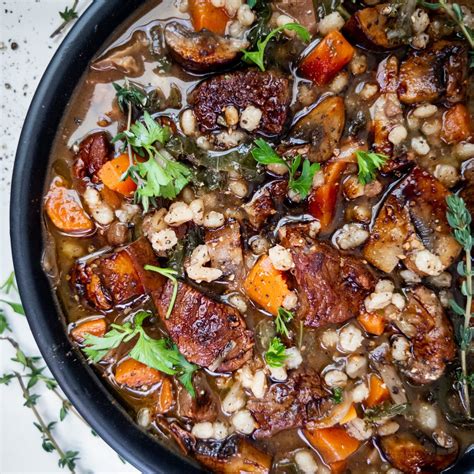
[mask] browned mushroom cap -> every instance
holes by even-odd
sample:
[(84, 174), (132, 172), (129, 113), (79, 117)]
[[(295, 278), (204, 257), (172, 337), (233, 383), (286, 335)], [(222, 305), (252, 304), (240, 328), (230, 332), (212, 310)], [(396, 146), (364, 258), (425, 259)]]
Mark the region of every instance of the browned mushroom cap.
[(428, 439), (422, 435), (418, 436), (412, 433), (404, 432), (381, 438), (380, 443), (381, 450), (389, 462), (396, 468), (405, 473), (412, 474), (425, 474), (442, 471), (454, 462), (457, 456), (458, 446), (448, 450), (437, 446)]
[(248, 41), (222, 37), (206, 30), (198, 32), (193, 32), (177, 22), (172, 22), (167, 25), (165, 29), (165, 40), (172, 58), (186, 69), (192, 72), (203, 73), (212, 72), (229, 65), (238, 60), (242, 50), (248, 45)]
[(344, 101), (341, 97), (335, 96), (330, 96), (322, 101), (307, 114), (297, 121), (290, 133), (291, 138), (300, 143), (309, 143), (310, 147), (308, 158), (313, 162), (324, 162), (331, 158), (333, 151), (337, 146), (343, 132), (345, 123), (345, 112)]

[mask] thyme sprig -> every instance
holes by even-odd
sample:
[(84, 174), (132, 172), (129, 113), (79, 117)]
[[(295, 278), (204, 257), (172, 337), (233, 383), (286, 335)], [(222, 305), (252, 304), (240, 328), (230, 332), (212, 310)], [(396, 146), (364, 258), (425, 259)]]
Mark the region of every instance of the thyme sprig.
[(67, 25), (72, 21), (79, 17), (76, 9), (78, 5), (79, 0), (74, 0), (73, 4), (71, 8), (65, 6), (65, 10), (58, 12), (59, 16), (64, 20), (60, 25), (50, 36), (50, 38), (53, 38), (62, 32)]
[(463, 199), (456, 195), (451, 195), (446, 198), (447, 206), (447, 219), (449, 224), (453, 230), (453, 234), (458, 243), (462, 246), (465, 256), (465, 262), (461, 261), (457, 267), (457, 271), (460, 276), (464, 278), (461, 287), (461, 292), (465, 299), (464, 307), (462, 307), (454, 300), (450, 300), (450, 305), (453, 312), (462, 318), (462, 324), (459, 332), (460, 346), (461, 370), (460, 385), (461, 383), (461, 400), (467, 416), (470, 420), (472, 417), (469, 386), (473, 375), (468, 373), (467, 362), (467, 356), (470, 350), (474, 332), (471, 326), (471, 320), (474, 316), (471, 312), (473, 292), (472, 277), (473, 279), (472, 259), (473, 237), (471, 233), (471, 226), (472, 218)]

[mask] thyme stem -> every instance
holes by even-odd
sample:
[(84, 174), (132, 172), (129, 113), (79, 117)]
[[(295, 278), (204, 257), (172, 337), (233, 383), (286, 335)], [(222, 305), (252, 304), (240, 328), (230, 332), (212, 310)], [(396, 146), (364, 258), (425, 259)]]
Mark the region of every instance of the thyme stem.
[[(60, 25), (50, 36), (50, 38), (53, 38), (62, 32), (63, 30), (70, 22), (74, 17), (73, 17), (69, 19), (64, 19), (64, 20)], [(75, 13), (76, 8), (78, 4), (79, 0), (74, 0), (73, 6), (72, 7), (70, 11)]]
[[(472, 302), (472, 275), (471, 252), (470, 248), (465, 248), (466, 260), (466, 284), (467, 292), (464, 319), (464, 332), (470, 329), (471, 310)], [(461, 347), (461, 359), (463, 404), (468, 418), (472, 418), (469, 389), (467, 381), (468, 374), (467, 363), (467, 352), (470, 348)]]

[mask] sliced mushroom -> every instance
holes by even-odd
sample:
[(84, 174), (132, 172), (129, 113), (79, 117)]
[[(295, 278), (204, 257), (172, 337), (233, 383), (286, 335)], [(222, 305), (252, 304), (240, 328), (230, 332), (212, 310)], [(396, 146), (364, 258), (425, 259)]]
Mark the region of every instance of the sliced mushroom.
[(299, 119), (293, 127), (290, 133), (290, 137), (298, 144), (305, 143), (309, 143), (310, 147), (308, 157), (312, 162), (324, 162), (330, 159), (334, 150), (337, 146), (341, 137), (345, 123), (345, 112), (344, 101), (342, 97), (335, 96), (331, 96), (326, 98), (318, 104), (306, 115)]
[(219, 70), (237, 61), (241, 54), (241, 50), (248, 46), (248, 41), (222, 37), (206, 30), (198, 32), (191, 31), (182, 25), (176, 22), (172, 22), (167, 25), (165, 29), (165, 40), (172, 58), (186, 69), (192, 72), (205, 73)]
[(451, 450), (438, 447), (427, 438), (420, 434), (404, 432), (381, 438), (379, 443), (382, 451), (387, 460), (397, 469), (407, 474), (441, 472), (453, 463), (457, 457), (458, 447), (457, 445)]

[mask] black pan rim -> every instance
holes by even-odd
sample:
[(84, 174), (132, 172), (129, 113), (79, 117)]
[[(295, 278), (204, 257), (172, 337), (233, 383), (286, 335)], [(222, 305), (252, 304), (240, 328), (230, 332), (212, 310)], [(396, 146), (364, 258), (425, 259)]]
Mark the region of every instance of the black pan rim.
[(11, 188), (10, 217), (10, 233), (13, 261), (19, 291), (30, 327), (43, 357), (53, 375), (68, 398), (84, 418), (106, 443), (142, 473), (163, 473), (202, 472), (192, 461), (169, 450), (136, 425), (73, 346), (66, 335), (64, 322), (60, 315), (46, 276), (41, 266), (43, 240), (41, 236), (41, 204), (44, 182), (50, 150), (64, 111), (73, 92), (88, 64), (113, 31), (129, 17), (136, 9), (145, 4), (145, 0), (95, 0), (81, 16), (64, 39), (48, 66), (38, 86), (24, 122), (15, 159)]
[[(10, 217), (10, 232), (13, 262), (20, 295), (31, 330), (46, 363), (65, 394), (84, 418), (106, 443), (141, 472), (162, 474), (203, 472), (190, 459), (173, 453), (136, 425), (69, 341), (47, 278), (41, 266), (43, 243), (41, 236), (41, 203), (44, 183), (50, 150), (64, 111), (75, 88), (88, 64), (116, 27), (126, 20), (136, 9), (145, 4), (146, 0), (95, 0), (74, 25), (51, 60), (40, 82), (30, 106), (22, 130), (15, 160), (11, 188)], [(474, 448), (470, 448), (460, 459), (458, 463), (446, 472), (457, 473), (472, 473), (474, 464)]]

